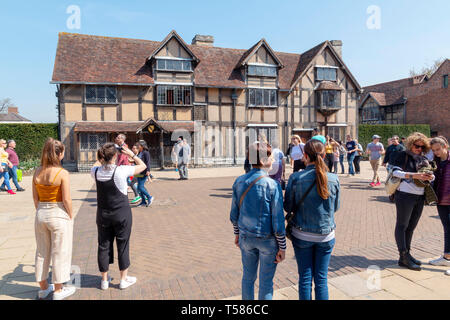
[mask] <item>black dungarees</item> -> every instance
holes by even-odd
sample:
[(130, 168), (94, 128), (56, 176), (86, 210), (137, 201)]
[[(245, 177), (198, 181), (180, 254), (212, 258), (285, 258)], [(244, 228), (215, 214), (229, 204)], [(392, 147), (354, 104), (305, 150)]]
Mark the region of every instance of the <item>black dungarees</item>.
[(117, 245), (119, 268), (121, 272), (130, 266), (129, 251), (129, 243), (132, 225), (132, 215), (128, 197), (121, 192), (115, 184), (114, 179), (116, 167), (110, 180), (106, 181), (98, 181), (97, 178), (98, 167), (95, 172), (95, 176), (97, 191), (97, 199), (98, 205), (96, 221), (98, 230), (98, 263), (100, 272), (107, 272), (110, 264), (114, 263), (113, 248), (114, 239), (116, 239)]

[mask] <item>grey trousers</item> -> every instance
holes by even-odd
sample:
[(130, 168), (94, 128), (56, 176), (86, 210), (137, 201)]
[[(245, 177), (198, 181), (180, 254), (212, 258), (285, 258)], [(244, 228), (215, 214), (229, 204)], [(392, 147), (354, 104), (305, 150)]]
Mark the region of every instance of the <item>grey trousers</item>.
[(184, 179), (188, 179), (188, 169), (186, 164), (182, 163), (178, 165), (178, 167), (180, 178)]

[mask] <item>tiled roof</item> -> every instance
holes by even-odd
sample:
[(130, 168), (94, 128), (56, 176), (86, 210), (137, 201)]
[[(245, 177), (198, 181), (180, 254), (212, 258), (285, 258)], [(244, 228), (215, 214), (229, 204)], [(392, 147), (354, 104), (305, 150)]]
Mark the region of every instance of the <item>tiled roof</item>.
[(416, 78), (417, 84), (421, 83), (426, 77), (426, 75), (419, 75), (421, 76), (410, 77), (393, 81), (386, 82), (364, 87), (364, 94), (361, 100), (362, 104), (366, 100), (369, 95), (381, 106), (387, 106), (396, 104), (400, 104), (404, 102), (404, 88), (410, 87), (414, 85), (414, 79)]
[(129, 122), (113, 121), (104, 121), (90, 122), (84, 121), (82, 122), (78, 122), (75, 124), (74, 131), (77, 132), (135, 132), (144, 121)]
[[(107, 37), (66, 33), (60, 33), (57, 49), (52, 81), (57, 82), (104, 83), (145, 85), (152, 85), (154, 81), (151, 68), (146, 63), (148, 57), (160, 46), (162, 42), (154, 41)], [(248, 50), (192, 45), (186, 45), (200, 61), (194, 70), (195, 84), (199, 86), (226, 87), (241, 88), (246, 87), (244, 77), (236, 67)], [(289, 90), (299, 76), (311, 62), (314, 57), (322, 48), (325, 42), (301, 54), (274, 52), (284, 66), (279, 73), (279, 87), (283, 90)]]
[(0, 123), (3, 122), (30, 122), (32, 121), (16, 113), (8, 113), (6, 114), (0, 113)]
[(342, 88), (338, 86), (335, 82), (329, 81), (321, 81), (319, 85), (316, 90), (342, 90)]
[[(75, 124), (74, 131), (77, 132), (137, 132), (142, 126), (146, 121), (136, 121), (132, 122), (124, 121), (95, 121), (97, 122), (80, 121)], [(178, 129), (184, 129), (190, 132), (194, 131), (194, 121), (155, 121), (157, 125), (164, 129), (164, 130), (168, 132), (172, 132)]]

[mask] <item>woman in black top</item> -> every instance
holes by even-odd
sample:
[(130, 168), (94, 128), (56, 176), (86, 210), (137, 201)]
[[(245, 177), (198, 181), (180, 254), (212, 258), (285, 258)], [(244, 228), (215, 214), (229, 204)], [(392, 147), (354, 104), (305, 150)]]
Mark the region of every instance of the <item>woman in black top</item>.
[(153, 203), (154, 197), (151, 196), (145, 186), (145, 182), (146, 182), (150, 175), (149, 166), (150, 168), (150, 155), (147, 144), (144, 140), (140, 140), (136, 144), (139, 150), (138, 156), (144, 163), (147, 167), (138, 177), (137, 175), (138, 181), (138, 191), (141, 197), (141, 203), (137, 206), (140, 207), (144, 206), (147, 207)]

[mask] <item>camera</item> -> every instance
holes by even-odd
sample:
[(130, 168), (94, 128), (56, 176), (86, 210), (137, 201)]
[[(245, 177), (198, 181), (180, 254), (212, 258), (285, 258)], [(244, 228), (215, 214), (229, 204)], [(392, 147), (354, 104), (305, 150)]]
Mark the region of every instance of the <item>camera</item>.
[(124, 151), (123, 150), (123, 147), (119, 146), (120, 145), (115, 144), (115, 148), (120, 152)]

